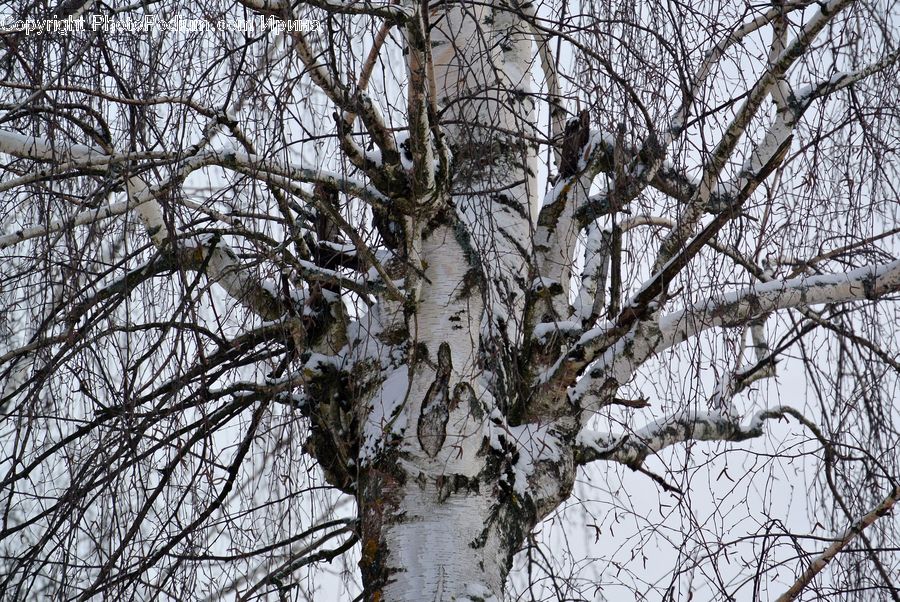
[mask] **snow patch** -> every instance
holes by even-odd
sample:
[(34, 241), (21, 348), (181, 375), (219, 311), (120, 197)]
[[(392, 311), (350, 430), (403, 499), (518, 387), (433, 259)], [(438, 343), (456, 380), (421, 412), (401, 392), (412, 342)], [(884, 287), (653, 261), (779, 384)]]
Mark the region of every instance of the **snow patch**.
[(457, 602), (500, 602), (499, 598), (492, 593), (487, 587), (479, 583), (471, 583), (466, 586), (464, 595), (457, 598)]
[(589, 139), (579, 156), (578, 171), (580, 172), (586, 170), (589, 165), (589, 161), (593, 156), (595, 149), (600, 145), (604, 143), (608, 143), (603, 134), (597, 131), (591, 131)]
[(539, 323), (534, 327), (533, 334), (533, 338), (539, 342), (543, 342), (547, 336), (553, 333), (565, 333), (578, 332), (582, 329), (580, 322), (571, 320), (561, 321)]
[(539, 276), (532, 281), (531, 286), (531, 290), (534, 292), (539, 292), (560, 284), (558, 280), (552, 278)]
[(380, 168), (383, 166), (383, 160), (381, 150), (376, 148), (370, 151), (364, 151), (364, 157), (366, 161), (374, 165), (375, 167)]
[(343, 364), (343, 359), (341, 356), (331, 355), (326, 355), (319, 353), (312, 353), (310, 357), (305, 364), (305, 368), (309, 370), (313, 370), (317, 372), (321, 372), (326, 369), (340, 370)]
[(589, 429), (583, 429), (576, 435), (576, 445), (590, 449), (601, 455), (611, 452), (620, 445), (626, 435), (616, 438), (611, 433), (596, 431)]
[(506, 423), (505, 418), (496, 407), (491, 413), (490, 430), (490, 446), (494, 449), (508, 454), (512, 445), (515, 451), (512, 455), (517, 458), (512, 466), (513, 480), (512, 485), (515, 492), (523, 498), (530, 489), (528, 480), (534, 473), (538, 463), (544, 461), (558, 461), (561, 457), (558, 437), (551, 431), (551, 424), (544, 425), (533, 423), (517, 426), (511, 426)]
[(402, 167), (406, 170), (412, 170), (414, 166), (413, 156), (411, 151), (408, 132), (400, 132), (395, 137)]
[(374, 458), (377, 453), (382, 450), (387, 439), (394, 437), (402, 437), (407, 427), (408, 416), (405, 410), (405, 401), (409, 385), (409, 376), (407, 370), (402, 367), (393, 370), (381, 385), (381, 394), (374, 397), (368, 410), (365, 424), (363, 430), (363, 438), (360, 451), (360, 458), (365, 463)]

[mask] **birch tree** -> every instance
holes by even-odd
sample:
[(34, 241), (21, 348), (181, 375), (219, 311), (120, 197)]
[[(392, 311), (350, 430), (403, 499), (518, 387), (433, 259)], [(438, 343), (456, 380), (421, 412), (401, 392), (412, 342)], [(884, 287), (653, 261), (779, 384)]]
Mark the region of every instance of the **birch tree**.
[[(898, 536), (889, 511), (900, 494), (897, 318), (900, 12), (892, 0), (643, 2), (288, 0), (16, 3), (0, 12), (0, 358), (1, 598), (53, 599), (470, 601), (608, 599), (894, 599), (900, 598)], [(661, 536), (666, 518), (635, 527), (628, 556), (609, 552), (631, 489), (633, 483), (690, 522), (696, 500), (748, 499), (740, 520), (723, 510), (714, 525)], [(809, 498), (810, 525), (792, 524), (770, 510), (786, 495)], [(768, 478), (772, 469), (809, 471), (790, 492)], [(655, 536), (674, 539), (667, 569), (653, 560)], [(712, 464), (733, 491), (695, 485)]]

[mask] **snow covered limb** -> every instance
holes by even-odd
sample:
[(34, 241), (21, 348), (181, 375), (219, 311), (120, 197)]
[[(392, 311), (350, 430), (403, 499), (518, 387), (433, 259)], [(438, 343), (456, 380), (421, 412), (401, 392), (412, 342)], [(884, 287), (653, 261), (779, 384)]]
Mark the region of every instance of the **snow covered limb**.
[[(900, 60), (900, 51), (896, 50), (887, 54), (881, 59), (854, 71), (836, 73), (828, 79), (807, 86), (787, 95), (785, 106), (781, 106), (780, 94), (776, 94), (776, 104), (779, 104), (779, 111), (785, 110), (780, 116), (785, 123), (781, 126), (797, 123), (813, 101), (831, 95), (892, 66)], [(698, 193), (699, 181), (677, 170), (671, 165), (663, 164), (654, 175), (650, 183), (653, 188), (683, 203), (687, 203)], [(718, 213), (734, 206), (734, 195), (735, 185), (720, 184), (711, 189), (705, 210), (709, 213)], [(612, 168), (612, 146), (601, 143), (598, 147), (598, 157), (603, 157), (598, 163), (606, 172)], [(590, 204), (580, 210), (578, 215), (588, 217), (587, 212)], [(796, 6), (807, 5), (812, 2), (796, 3)], [(673, 129), (678, 124), (677, 119), (673, 119)]]
[[(179, 239), (179, 232), (169, 232), (157, 196), (176, 182), (180, 182), (190, 173), (204, 166), (220, 162), (248, 169), (254, 158), (243, 153), (238, 154), (207, 152), (183, 162), (170, 177), (154, 186), (147, 186), (143, 176), (131, 176), (126, 181), (127, 200), (78, 213), (68, 220), (58, 220), (45, 225), (26, 228), (0, 236), (0, 249), (34, 238), (75, 226), (85, 225), (133, 210), (137, 213), (149, 237), (156, 247), (164, 251), (168, 250), (171, 234)], [(264, 287), (240, 264), (236, 255), (219, 237), (209, 237), (190, 243), (179, 255), (185, 268), (204, 271), (211, 281), (219, 283), (235, 299), (268, 321), (281, 317), (287, 309), (286, 302), (275, 294), (276, 287)], [(57, 146), (39, 138), (2, 130), (0, 134), (0, 151), (14, 156), (36, 160), (63, 160), (88, 166), (109, 161), (110, 155), (99, 149), (83, 145)]]
[[(183, 161), (170, 177), (156, 185), (148, 187), (142, 177), (131, 177), (126, 184), (129, 195), (127, 200), (83, 211), (68, 219), (20, 229), (0, 236), (0, 250), (24, 241), (76, 226), (86, 225), (134, 210), (141, 219), (151, 239), (157, 247), (162, 247), (169, 236), (163, 218), (162, 209), (155, 198), (174, 183), (181, 181), (191, 173), (208, 166), (224, 167), (299, 193), (294, 182), (324, 183), (353, 196), (359, 196), (381, 207), (391, 203), (381, 193), (364, 184), (343, 178), (337, 174), (274, 162), (240, 151), (205, 151)], [(14, 156), (36, 160), (67, 160), (75, 166), (91, 167), (108, 163), (114, 158), (124, 160), (107, 154), (102, 150), (83, 145), (56, 146), (38, 138), (2, 131), (0, 135), (0, 151)], [(233, 274), (228, 279), (230, 292), (241, 292), (241, 298), (248, 300), (259, 295), (249, 294), (248, 283), (238, 284), (235, 280), (235, 267), (233, 255), (216, 253), (209, 266), (213, 269), (222, 268), (218, 275)], [(353, 238), (359, 252), (381, 275), (387, 289), (398, 299), (401, 295), (353, 229), (335, 214), (330, 216)], [(278, 310), (265, 309), (261, 315), (267, 315), (269, 320), (279, 316)], [(272, 295), (264, 295), (257, 300), (268, 299), (263, 305), (272, 305)]]
[(111, 217), (125, 213), (135, 207), (135, 203), (131, 201), (124, 201), (97, 208), (83, 211), (66, 220), (57, 220), (42, 226), (33, 226), (17, 230), (0, 236), (0, 250), (15, 245), (21, 242), (72, 227), (85, 225)]
[[(198, 253), (183, 255), (194, 259), (186, 263), (185, 267), (204, 272), (210, 281), (219, 283), (231, 297), (252, 311), (267, 320), (273, 320), (284, 315), (286, 308), (281, 299), (275, 295), (272, 289), (264, 286), (242, 266), (233, 251), (221, 241), (221, 237), (213, 236), (190, 242), (189, 248), (194, 248)], [(126, 183), (129, 199), (154, 245), (164, 252), (169, 246), (169, 234), (163, 215), (162, 208), (156, 200), (157, 191), (147, 186), (142, 177), (132, 176)]]
[[(242, 266), (234, 252), (222, 241), (220, 236), (208, 236), (190, 242), (185, 247), (189, 250), (193, 249), (196, 253), (179, 253), (179, 256), (187, 260), (184, 267), (204, 272), (210, 281), (219, 283), (230, 296), (250, 310), (267, 320), (273, 320), (282, 316), (288, 310), (284, 300), (275, 294), (276, 288), (263, 286), (246, 268)], [(141, 177), (134, 176), (128, 179), (127, 186), (130, 202), (134, 207), (152, 242), (161, 250), (166, 251), (169, 246), (169, 235), (160, 205), (155, 201), (154, 190), (148, 187)]]
[[(587, 332), (575, 346), (542, 378), (542, 382), (551, 382), (551, 388), (574, 384), (574, 377), (603, 350), (610, 348), (618, 364), (614, 367), (615, 380), (620, 384), (627, 382), (634, 370), (656, 350), (660, 342), (659, 307), (659, 299), (664, 297), (670, 284), (703, 246), (709, 243), (720, 229), (733, 218), (733, 212), (721, 212), (694, 237), (687, 239), (709, 200), (709, 189), (699, 186), (661, 247), (654, 266), (653, 275), (625, 305), (613, 324)], [(781, 162), (789, 149), (794, 120), (782, 111), (768, 131), (764, 142), (751, 156), (747, 166), (729, 187), (731, 208), (740, 207)], [(580, 382), (574, 398), (579, 398), (592, 384), (586, 379)], [(597, 347), (585, 348), (584, 343), (592, 339), (598, 341)], [(590, 375), (595, 376), (602, 371), (594, 370)]]
[(900, 60), (900, 50), (895, 50), (886, 55), (881, 59), (862, 68), (851, 72), (841, 72), (834, 74), (831, 78), (806, 87), (798, 91), (793, 97), (793, 110), (801, 113), (816, 99), (827, 96), (839, 90), (846, 88), (867, 77), (888, 68)]
[[(683, 258), (669, 265), (676, 273), (691, 254), (684, 252), (684, 247), (713, 198), (717, 198), (717, 206), (739, 207), (780, 163), (789, 148), (792, 131), (803, 111), (780, 111), (759, 147), (754, 151), (741, 174), (731, 183), (715, 186), (723, 166), (767, 96), (775, 90), (781, 98), (782, 78), (834, 15), (848, 4), (847, 0), (835, 0), (821, 6), (820, 11), (786, 48), (783, 42), (773, 46), (772, 66), (754, 86), (714, 151), (699, 182), (695, 183), (663, 167), (664, 152), (655, 156), (643, 149), (634, 154), (633, 167), (640, 175), (623, 178), (617, 173), (617, 187), (622, 190), (614, 202), (621, 206), (650, 184), (656, 181), (656, 186), (686, 203), (677, 223), (662, 245), (653, 270), (662, 276), (659, 281), (671, 282), (673, 273), (662, 274), (664, 268), (677, 254)], [(615, 210), (614, 203), (604, 195), (590, 203), (586, 196), (569, 198), (568, 189), (558, 185), (545, 202), (536, 238), (536, 246), (548, 258), (563, 256), (570, 260), (572, 248), (564, 242), (574, 239), (577, 232), (597, 217), (599, 205), (607, 213)], [(591, 156), (590, 167), (583, 175), (585, 191), (597, 172), (623, 170), (623, 160), (615, 158), (617, 146), (596, 136), (588, 146), (585, 135), (584, 157)], [(746, 25), (710, 53), (700, 73), (700, 80), (729, 45), (778, 17), (777, 12), (766, 15)], [(673, 124), (663, 140), (663, 149), (683, 127), (693, 98), (689, 92), (673, 120)], [(711, 234), (729, 220), (721, 218)], [(569, 282), (565, 279), (550, 277), (558, 282)], [(656, 287), (644, 287), (648, 293)], [(581, 299), (582, 311), (587, 304)], [(716, 197), (728, 197), (725, 202)], [(541, 275), (551, 276), (541, 269)]]
[[(232, 249), (222, 239), (220, 235), (198, 237), (184, 242), (177, 252), (184, 268), (203, 272), (211, 282), (218, 283), (234, 299), (251, 311), (266, 320), (274, 320), (296, 310), (295, 303), (297, 299), (286, 298), (280, 287), (271, 282), (260, 282), (256, 274), (242, 264)], [(134, 207), (153, 243), (164, 252), (169, 250), (169, 235), (160, 205), (154, 200), (156, 192), (145, 184), (142, 178), (136, 176), (128, 179), (127, 188), (131, 203)], [(308, 263), (297, 271), (309, 273), (316, 270), (318, 277), (327, 276), (332, 280), (345, 281), (338, 274), (321, 271), (319, 267)], [(388, 277), (386, 286), (398, 297), (399, 293)], [(383, 269), (375, 259), (367, 255), (384, 276)], [(361, 246), (358, 251), (368, 250), (361, 240), (356, 240)], [(177, 231), (172, 233), (177, 238), (181, 237)], [(345, 230), (350, 228), (344, 222)], [(331, 216), (336, 220), (341, 216)]]
[[(695, 230), (700, 218), (705, 212), (712, 193), (726, 163), (768, 95), (774, 91), (777, 98), (784, 77), (788, 70), (804, 53), (814, 41), (818, 34), (840, 11), (850, 4), (850, 0), (832, 0), (820, 5), (819, 11), (800, 31), (794, 40), (775, 56), (770, 67), (752, 87), (707, 161), (699, 182), (699, 186), (678, 217), (678, 224), (663, 241), (652, 272), (659, 272), (668, 261), (674, 257)], [(783, 158), (783, 148), (789, 143), (792, 131), (799, 116), (781, 111), (767, 133), (764, 141), (752, 156), (740, 180), (757, 184), (762, 180), (759, 176), (775, 157)], [(739, 181), (733, 189), (738, 190), (746, 187)], [(750, 195), (739, 195), (738, 200), (742, 202)], [(777, 40), (772, 43), (781, 47), (781, 42)]]
[(660, 320), (660, 328), (663, 339), (658, 351), (668, 348), (712, 327), (741, 325), (756, 317), (776, 310), (828, 303), (838, 303), (862, 300), (873, 300), (900, 290), (900, 259), (890, 263), (868, 266), (848, 272), (815, 276), (803, 276), (783, 281), (774, 281), (760, 284), (726, 295), (719, 301), (710, 300), (696, 305), (691, 308), (666, 315)]
[(570, 120), (565, 127), (565, 137), (560, 155), (559, 176), (555, 186), (547, 193), (537, 220), (534, 242), (538, 273), (543, 282), (543, 288), (548, 289), (548, 283), (559, 284), (550, 294), (546, 306), (533, 312), (533, 316), (537, 321), (549, 317), (556, 319), (567, 319), (568, 315), (567, 293), (572, 274), (572, 258), (578, 239), (578, 233), (584, 225), (576, 215), (588, 204), (588, 196), (592, 182), (599, 169), (592, 160), (596, 149), (601, 145), (601, 136), (590, 129), (590, 117), (588, 111), (582, 111), (577, 119)]
[(88, 165), (102, 165), (109, 160), (109, 154), (99, 148), (78, 144), (73, 144), (60, 147), (40, 138), (29, 136), (6, 130), (0, 130), (0, 152), (23, 158), (59, 162), (75, 161)]
[(565, 379), (572, 379), (586, 366), (596, 361), (589, 374), (570, 389), (569, 398), (577, 400), (600, 383), (612, 382), (622, 385), (629, 381), (638, 367), (654, 354), (671, 347), (713, 327), (742, 325), (759, 316), (778, 310), (827, 303), (837, 303), (879, 298), (900, 290), (900, 259), (891, 263), (864, 267), (850, 272), (809, 277), (803, 276), (784, 281), (772, 281), (727, 294), (720, 300), (707, 300), (690, 308), (663, 315), (656, 324), (640, 321), (624, 333), (619, 325), (607, 323), (586, 332), (540, 380), (540, 384)]
[[(637, 368), (652, 355), (685, 341), (699, 333), (717, 326), (736, 326), (745, 324), (757, 317), (777, 310), (829, 303), (837, 303), (879, 298), (900, 290), (900, 259), (890, 263), (864, 267), (850, 272), (807, 277), (803, 276), (788, 280), (767, 282), (725, 295), (721, 300), (709, 300), (661, 317), (652, 339), (632, 331), (616, 344), (603, 350), (598, 362), (590, 371), (590, 378), (612, 378), (620, 385), (629, 381)], [(609, 329), (595, 329), (592, 337), (584, 336), (568, 355), (574, 358), (580, 357), (585, 365), (594, 359), (600, 348), (609, 344)], [(577, 391), (586, 391), (590, 385), (584, 378), (578, 385)]]
[[(691, 239), (701, 217), (707, 210), (713, 197), (732, 210), (740, 207), (781, 163), (790, 147), (793, 130), (803, 111), (788, 111), (783, 100), (783, 76), (834, 14), (846, 5), (842, 0), (821, 6), (821, 12), (804, 28), (793, 42), (785, 47), (783, 41), (773, 42), (773, 65), (755, 85), (717, 146), (701, 180), (697, 183), (669, 176), (663, 186), (673, 194), (690, 193), (676, 224), (670, 231), (660, 249), (652, 271), (654, 275), (635, 296), (617, 321), (617, 336), (621, 336), (636, 320), (640, 320), (652, 303), (665, 294), (668, 286), (687, 263), (733, 216), (733, 212), (721, 212), (712, 223)], [(715, 186), (726, 158), (731, 155), (750, 121), (771, 92), (775, 98), (779, 111), (760, 144), (750, 156), (744, 168), (733, 181)], [(542, 211), (542, 225), (549, 234), (541, 238), (541, 228), (535, 241), (547, 257), (565, 254), (568, 258), (572, 250), (561, 242), (574, 239), (571, 226), (559, 217), (566, 217), (580, 228), (596, 217), (593, 213), (579, 218), (568, 206), (551, 213), (549, 208), (568, 199), (558, 194)], [(615, 158), (617, 146), (599, 139), (587, 151), (591, 153), (597, 170), (617, 170), (616, 187), (625, 186), (626, 190), (614, 201), (619, 204), (626, 202), (645, 185), (656, 180), (663, 163), (655, 160), (644, 166), (640, 178), (627, 184), (619, 184), (622, 159)], [(595, 268), (604, 266), (602, 256), (592, 252), (600, 262), (598, 266), (588, 265), (593, 271), (579, 298), (579, 315), (586, 315), (588, 305), (597, 306), (585, 298), (588, 292), (599, 293), (592, 279), (600, 274)], [(579, 211), (597, 204), (581, 201)], [(564, 272), (552, 280), (568, 283)]]
[[(142, 192), (138, 195), (132, 194), (128, 200), (80, 212), (67, 220), (57, 220), (45, 225), (24, 228), (0, 237), (0, 249), (31, 239), (71, 227), (85, 225), (134, 210), (144, 219), (152, 219), (158, 226), (150, 234), (155, 244), (160, 245), (166, 237), (159, 206), (154, 198), (174, 181), (180, 181), (192, 171), (191, 166), (185, 166), (164, 183), (149, 189), (139, 179), (133, 178), (128, 181), (127, 187), (139, 186)], [(87, 168), (107, 165), (113, 162), (125, 162), (129, 157), (111, 155), (100, 149), (80, 144), (56, 145), (37, 137), (25, 136), (14, 132), (0, 131), (0, 152), (14, 156), (39, 161), (51, 161), (68, 163), (73, 167)]]
[(728, 441), (737, 442), (761, 436), (766, 420), (783, 418), (788, 415), (803, 417), (800, 413), (790, 407), (780, 407), (756, 413), (744, 426), (739, 418), (718, 412), (685, 411), (673, 416), (652, 422), (632, 432), (624, 433), (607, 433), (584, 429), (578, 434), (576, 460), (580, 464), (601, 460), (613, 461), (633, 467), (639, 467), (647, 457), (671, 446), (692, 441)]
[(227, 151), (209, 151), (201, 153), (185, 161), (184, 165), (194, 170), (213, 165), (229, 169), (263, 181), (269, 181), (273, 179), (288, 180), (295, 182), (314, 183), (321, 183), (376, 206), (387, 208), (392, 206), (391, 201), (374, 188), (356, 180), (328, 171), (308, 168), (288, 163), (282, 163), (240, 151), (231, 150)]
[(609, 269), (611, 251), (612, 232), (601, 228), (597, 223), (591, 223), (585, 231), (584, 266), (581, 277), (582, 282), (575, 303), (575, 315), (583, 321), (590, 323), (599, 317), (601, 309), (606, 305), (606, 282)]
[[(387, 208), (392, 206), (391, 201), (377, 190), (361, 182), (334, 172), (308, 168), (290, 163), (281, 163), (268, 158), (237, 150), (211, 150), (198, 153), (182, 161), (172, 181), (179, 181), (194, 171), (211, 166), (216, 166), (232, 170), (263, 181), (278, 177), (296, 182), (324, 184), (378, 207)], [(109, 154), (98, 148), (77, 144), (54, 144), (37, 137), (23, 135), (13, 132), (0, 130), (0, 152), (21, 158), (67, 164), (72, 168), (90, 168), (101, 167), (114, 163), (123, 163), (146, 155)], [(118, 207), (108, 215), (117, 215), (128, 207)], [(83, 217), (89, 221), (80, 223), (90, 223), (88, 212)]]
[(541, 211), (536, 232), (534, 237), (536, 254), (538, 255), (538, 270), (546, 288), (551, 284), (559, 284), (559, 288), (551, 293), (552, 308), (546, 308), (556, 320), (568, 318), (567, 299), (567, 291), (572, 272), (571, 257), (576, 246), (578, 229), (575, 225), (575, 210), (584, 204), (587, 198), (592, 178), (589, 174), (565, 178), (556, 185), (547, 196), (546, 204)]

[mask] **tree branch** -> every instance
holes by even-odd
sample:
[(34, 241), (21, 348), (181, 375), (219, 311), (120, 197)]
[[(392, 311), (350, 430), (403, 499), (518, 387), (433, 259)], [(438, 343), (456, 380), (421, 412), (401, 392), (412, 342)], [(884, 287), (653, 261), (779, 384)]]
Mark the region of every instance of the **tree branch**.
[(826, 566), (833, 558), (858, 536), (862, 535), (864, 530), (871, 526), (880, 518), (888, 514), (900, 497), (900, 485), (898, 485), (885, 497), (883, 501), (870, 512), (848, 527), (841, 537), (817, 557), (790, 588), (775, 601), (778, 602), (790, 602), (795, 599)]
[(779, 407), (775, 409), (757, 412), (744, 427), (739, 418), (718, 412), (684, 411), (677, 415), (652, 422), (633, 432), (619, 434), (599, 432), (584, 429), (577, 436), (576, 462), (583, 464), (598, 460), (612, 461), (634, 467), (640, 466), (648, 456), (655, 454), (666, 448), (691, 441), (726, 441), (737, 442), (761, 436), (766, 420), (783, 418), (788, 415), (803, 417), (798, 411), (788, 407)]
[[(652, 355), (682, 342), (713, 327), (742, 325), (759, 316), (778, 310), (827, 303), (839, 303), (879, 298), (900, 290), (900, 259), (891, 263), (864, 267), (850, 272), (798, 278), (755, 285), (741, 291), (726, 294), (722, 300), (709, 300), (662, 317), (652, 340), (636, 345), (638, 334), (633, 331), (613, 346), (608, 347), (590, 373), (591, 378), (603, 377), (612, 378), (620, 385), (628, 382), (637, 368)], [(585, 359), (592, 357), (591, 346), (582, 336), (581, 347), (575, 352), (585, 352)], [(577, 390), (582, 391), (589, 387), (588, 379), (582, 379)], [(596, 338), (605, 340), (606, 331), (597, 328)]]

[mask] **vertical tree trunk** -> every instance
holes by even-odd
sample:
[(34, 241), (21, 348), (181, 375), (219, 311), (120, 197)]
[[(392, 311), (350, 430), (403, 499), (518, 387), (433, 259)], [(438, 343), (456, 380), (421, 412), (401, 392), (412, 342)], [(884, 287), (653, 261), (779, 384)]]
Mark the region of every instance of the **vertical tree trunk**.
[[(453, 154), (453, 183), (442, 208), (421, 227), (418, 255), (423, 272), (415, 308), (381, 309), (381, 324), (405, 325), (410, 343), (376, 359), (384, 375), (361, 419), (364, 426), (358, 501), (362, 524), (362, 573), (368, 601), (500, 600), (513, 555), (538, 519), (558, 503), (572, 464), (560, 455), (546, 458), (546, 467), (538, 468), (540, 458), (519, 453), (504, 417), (518, 390), (516, 360), (523, 333), (525, 303), (531, 284), (530, 263), (536, 163), (535, 150), (518, 135), (535, 122), (530, 77), (531, 43), (513, 12), (497, 10), (498, 6), (443, 7), (430, 15), (436, 99), (444, 114), (446, 141)], [(546, 498), (539, 501), (526, 492), (538, 480), (544, 481)]]

